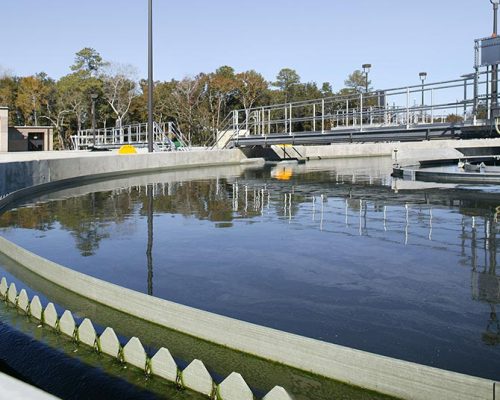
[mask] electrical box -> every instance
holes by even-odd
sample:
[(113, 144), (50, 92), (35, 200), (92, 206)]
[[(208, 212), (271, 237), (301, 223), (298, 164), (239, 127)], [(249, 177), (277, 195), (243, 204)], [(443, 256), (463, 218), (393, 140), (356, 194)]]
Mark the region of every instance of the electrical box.
[(500, 37), (494, 37), (492, 38), (487, 38), (479, 40), (480, 58), (480, 64), (477, 66), (488, 66), (500, 64)]

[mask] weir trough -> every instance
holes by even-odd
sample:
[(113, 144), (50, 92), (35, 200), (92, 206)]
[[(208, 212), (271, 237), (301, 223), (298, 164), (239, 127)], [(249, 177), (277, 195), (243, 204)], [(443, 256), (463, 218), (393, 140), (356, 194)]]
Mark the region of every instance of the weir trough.
[[(84, 319), (77, 330), (78, 334), (75, 336), (75, 324), (73, 314), (67, 309), (59, 319), (54, 303), (48, 303), (42, 314), (42, 307), (38, 297), (34, 296), (30, 308), (19, 307), (19, 302), (13, 302), (9, 294), (14, 293), (16, 286), (12, 282), (7, 293), (0, 294), (0, 298), (17, 305), (20, 311), (39, 319), (43, 317), (43, 323), (47, 326), (82, 344), (90, 347), (101, 353), (111, 356), (119, 361), (138, 368), (148, 375), (152, 374), (169, 381), (173, 384), (180, 384), (186, 388), (202, 394), (212, 399), (221, 400), (254, 400), (254, 395), (240, 374), (232, 373), (219, 385), (215, 383), (202, 361), (194, 360), (181, 372), (167, 349), (161, 347), (154, 356), (149, 357), (138, 337), (132, 337), (123, 348), (120, 344), (112, 328), (107, 327), (99, 338), (90, 319)], [(280, 387), (275, 387), (267, 395), (266, 400), (279, 400), (286, 391)], [(3, 277), (1, 282), (7, 286), (7, 279)], [(23, 288), (22, 292), (27, 293)]]

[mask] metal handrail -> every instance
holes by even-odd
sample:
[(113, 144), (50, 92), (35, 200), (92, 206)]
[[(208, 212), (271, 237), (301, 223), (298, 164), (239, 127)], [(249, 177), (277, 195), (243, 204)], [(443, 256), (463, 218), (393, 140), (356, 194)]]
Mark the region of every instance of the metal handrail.
[[(77, 134), (72, 136), (71, 141), (75, 150), (84, 149), (96, 146), (114, 146), (126, 144), (141, 146), (148, 142), (148, 123), (136, 123), (120, 127), (101, 128), (95, 130), (95, 144), (94, 141), (94, 131), (91, 129), (80, 130)], [(153, 136), (155, 144), (154, 148), (166, 151), (175, 150), (175, 145), (169, 136), (172, 136), (180, 141), (183, 150), (188, 150), (190, 147), (180, 129), (172, 122), (159, 124), (155, 122), (153, 126)]]
[[(476, 123), (478, 107), (485, 102), (487, 109), (487, 118), (490, 117), (489, 101), (492, 97), (488, 92), (488, 80), (478, 80), (479, 76), (485, 75), (487, 72), (478, 72), (472, 76), (465, 76), (460, 79), (411, 86), (367, 93), (352, 93), (296, 102), (263, 106), (234, 110), (224, 120), (229, 122), (219, 132), (213, 147), (218, 146), (223, 137), (226, 141), (225, 146), (241, 137), (255, 135), (265, 138), (274, 134), (287, 134), (293, 136), (295, 132), (318, 132), (333, 131), (346, 128), (363, 130), (382, 126), (391, 127), (404, 126), (408, 129), (420, 124), (444, 123), (448, 115), (455, 114), (463, 119), (463, 123)], [(418, 104), (410, 104), (411, 98), (420, 93), (422, 97)], [(442, 91), (449, 100), (439, 102), (435, 101), (436, 93), (442, 97)], [(459, 100), (449, 101), (451, 88), (453, 97), (464, 96)], [(397, 101), (398, 105), (389, 106), (388, 98)], [(479, 94), (479, 87), (486, 88), (486, 93)], [(226, 135), (232, 130), (231, 136)], [(459, 124), (449, 122), (455, 126)]]

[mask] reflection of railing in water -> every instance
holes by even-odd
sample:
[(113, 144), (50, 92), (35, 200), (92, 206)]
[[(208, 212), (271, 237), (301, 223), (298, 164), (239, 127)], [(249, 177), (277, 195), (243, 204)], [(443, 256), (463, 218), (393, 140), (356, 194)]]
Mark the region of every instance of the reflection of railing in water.
[[(335, 198), (331, 200), (324, 194), (305, 196), (296, 195), (293, 190), (289, 192), (280, 191), (273, 196), (267, 186), (252, 188), (243, 184), (245, 194), (241, 211), (244, 215), (250, 207), (264, 215), (264, 209), (269, 211), (274, 204), (276, 212), (282, 213), (283, 221), (292, 222), (297, 212), (309, 212), (313, 223), (322, 232), (333, 232), (345, 234), (353, 234), (339, 228), (343, 225), (347, 228), (356, 228), (359, 236), (377, 237), (385, 242), (390, 241), (387, 237), (391, 232), (401, 233), (404, 237), (404, 245), (421, 245), (422, 241), (437, 243), (448, 250), (456, 248), (464, 259), (470, 259), (472, 270), (472, 296), (474, 300), (487, 303), (490, 307), (489, 318), (482, 339), (487, 345), (500, 345), (500, 325), (495, 306), (500, 303), (500, 276), (496, 275), (497, 231), (498, 233), (497, 215), (479, 217), (462, 215), (460, 220), (451, 225), (448, 218), (439, 218), (440, 207), (406, 204), (399, 206), (389, 206), (356, 198)], [(232, 203), (234, 212), (240, 211), (239, 185), (235, 182), (232, 186)], [(457, 234), (461, 243), (451, 242), (440, 235), (433, 236), (435, 229), (448, 231)], [(482, 242), (480, 246), (484, 250), (483, 270), (478, 272), (478, 241)], [(470, 244), (470, 253), (468, 254), (466, 244), (468, 240)], [(299, 197), (298, 204), (294, 204), (294, 197)], [(478, 237), (479, 230), (483, 232), (482, 236)], [(414, 225), (416, 228), (413, 234), (411, 229)], [(427, 234), (422, 234), (421, 230), (426, 230)], [(334, 228), (328, 231), (328, 227)]]
[[(466, 218), (462, 217), (462, 221), (456, 221), (454, 225), (450, 226), (449, 218), (443, 219), (436, 213), (440, 208), (421, 204), (415, 205), (409, 203), (399, 206), (389, 205), (379, 202), (355, 198), (335, 198), (331, 200), (324, 194), (305, 196), (300, 194), (281, 192), (273, 194), (268, 186), (252, 188), (245, 184), (232, 183), (231, 193), (232, 210), (245, 216), (250, 208), (262, 215), (265, 209), (269, 211), (274, 204), (275, 213), (282, 216), (290, 222), (294, 219), (295, 213), (307, 211), (311, 213), (313, 222), (319, 221), (319, 230), (327, 230), (327, 225), (338, 229), (342, 225), (348, 228), (354, 226), (352, 220), (358, 220), (355, 224), (359, 235), (370, 236), (381, 234), (382, 238), (391, 232), (401, 232), (404, 244), (409, 244), (412, 237), (414, 244), (423, 241), (432, 241), (451, 248), (460, 246), (456, 243), (446, 241), (441, 237), (436, 235), (436, 229), (442, 232), (460, 232), (464, 239), (464, 229), (466, 225)], [(485, 242), (484, 247), (488, 249), (491, 238), (496, 232), (497, 226), (493, 219), (484, 217)], [(474, 232), (479, 225), (478, 218), (473, 216), (469, 222), (471, 228)], [(311, 203), (308, 209), (303, 205)], [(294, 203), (294, 197), (300, 199)], [(423, 228), (427, 233), (421, 234)], [(412, 231), (411, 226), (417, 228)], [(491, 253), (492, 259), (496, 255)], [(241, 189), (244, 195), (239, 194)]]
[[(486, 328), (482, 336), (483, 341), (488, 345), (496, 345), (500, 344), (500, 322), (497, 315), (496, 307), (500, 302), (500, 277), (496, 272), (497, 263), (496, 260), (497, 247), (495, 230), (492, 230), (489, 223), (485, 227), (485, 257), (483, 269), (480, 269), (477, 264), (477, 255), (476, 228), (473, 224), (471, 239), (471, 253), (473, 258), (472, 281), (472, 296), (474, 300), (486, 303), (490, 305), (490, 313)], [(493, 224), (497, 224), (497, 217), (495, 213)], [(489, 261), (486, 255), (486, 251), (489, 255)]]

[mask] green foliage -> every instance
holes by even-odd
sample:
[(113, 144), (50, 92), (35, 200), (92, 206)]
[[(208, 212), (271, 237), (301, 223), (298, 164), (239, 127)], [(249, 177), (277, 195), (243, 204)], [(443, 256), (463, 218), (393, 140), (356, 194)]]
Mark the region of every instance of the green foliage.
[[(90, 128), (92, 120), (91, 107), (91, 94), (97, 94), (96, 107), (96, 120), (98, 128), (138, 122), (146, 122), (147, 118), (148, 86), (145, 80), (137, 81), (132, 67), (109, 63), (93, 48), (87, 47), (76, 53), (74, 62), (68, 74), (55, 81), (43, 73), (27, 77), (15, 77), (3, 72), (0, 76), (0, 105), (9, 106), (10, 123), (16, 125), (42, 124), (54, 126), (56, 148), (69, 148), (70, 137), (79, 130)], [(291, 68), (284, 68), (279, 71), (275, 82), (269, 83), (259, 72), (252, 70), (237, 72), (231, 66), (223, 65), (214, 71), (178, 80), (155, 82), (154, 103), (154, 120), (161, 123), (174, 121), (193, 144), (203, 144), (213, 139), (228, 122), (228, 115), (231, 110), (238, 109), (248, 110), (263, 105), (305, 100), (335, 95), (331, 83), (325, 82), (319, 87), (315, 82), (302, 82), (299, 74)], [(351, 92), (364, 86), (364, 77), (359, 78), (360, 71), (354, 72), (346, 82), (349, 88), (341, 90)]]
[(295, 93), (301, 79), (299, 75), (295, 70), (288, 68), (282, 68), (279, 72), (273, 85), (279, 89), (283, 97), (284, 102), (294, 101)]
[[(359, 70), (354, 70), (348, 77), (344, 82), (346, 87), (351, 89), (356, 92), (360, 93), (366, 91), (367, 82), (366, 81), (366, 76), (363, 72)], [(371, 91), (372, 89), (370, 86), (372, 81), (368, 81), (368, 91)]]
[(70, 67), (72, 71), (77, 72), (81, 72), (85, 73), (89, 75), (97, 75), (100, 71), (106, 64), (103, 60), (101, 56), (95, 49), (87, 47), (83, 49), (76, 53), (75, 60), (74, 64)]
[[(6, 74), (0, 77), (0, 106), (5, 106), (12, 110), (16, 110), (16, 102), (18, 87), (18, 83), (15, 78)], [(22, 123), (17, 112), (10, 112), (9, 115), (9, 125), (21, 125)]]
[(463, 116), (462, 116), (455, 114), (448, 114), (446, 118), (446, 122), (454, 124), (457, 123), (462, 123), (463, 121)]

